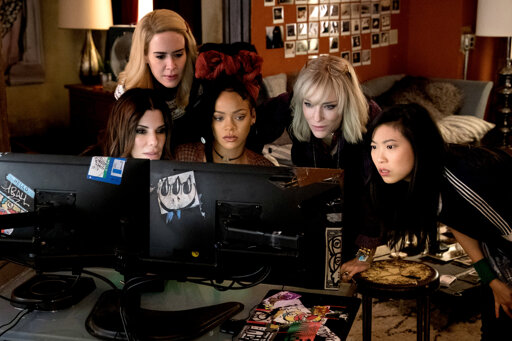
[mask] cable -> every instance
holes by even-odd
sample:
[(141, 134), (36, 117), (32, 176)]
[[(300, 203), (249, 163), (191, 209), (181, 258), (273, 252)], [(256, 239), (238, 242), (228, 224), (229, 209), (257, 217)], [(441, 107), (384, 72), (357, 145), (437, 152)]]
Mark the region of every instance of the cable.
[(83, 269), (82, 272), (82, 273), (87, 274), (91, 276), (95, 277), (105, 282), (115, 290), (119, 290), (115, 284), (110, 280), (104, 276), (88, 270)]
[[(2, 328), (10, 324), (12, 325), (7, 328), (7, 329), (0, 333), (0, 336), (3, 336), (6, 332), (10, 330), (17, 325), (22, 318), (33, 311), (33, 309), (27, 309), (21, 311), (9, 322), (8, 323), (1, 326), (0, 327), (1, 328)], [(21, 313), (21, 317), (20, 315)]]

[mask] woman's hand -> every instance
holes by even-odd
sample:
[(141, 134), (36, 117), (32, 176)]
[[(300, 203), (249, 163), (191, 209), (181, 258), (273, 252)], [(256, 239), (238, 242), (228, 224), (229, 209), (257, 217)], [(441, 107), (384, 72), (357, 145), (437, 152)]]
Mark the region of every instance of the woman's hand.
[(358, 273), (366, 270), (370, 267), (370, 263), (360, 261), (355, 258), (343, 264), (342, 265), (340, 269), (341, 277), (341, 281), (343, 282), (347, 282), (351, 280), (354, 275)]
[(495, 310), (496, 318), (500, 317), (499, 316), (500, 305), (507, 315), (512, 318), (512, 288), (507, 285), (507, 284), (503, 282), (498, 279), (493, 279), (489, 284), (493, 292), (495, 304)]

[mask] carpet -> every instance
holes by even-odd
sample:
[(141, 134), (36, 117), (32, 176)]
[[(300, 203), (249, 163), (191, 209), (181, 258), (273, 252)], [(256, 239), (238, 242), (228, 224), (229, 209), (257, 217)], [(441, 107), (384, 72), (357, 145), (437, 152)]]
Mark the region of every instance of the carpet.
[[(431, 308), (430, 340), (439, 341), (450, 341), (454, 340), (475, 341), (480, 340), (480, 331), (481, 325), (480, 316), (475, 305), (470, 302), (462, 302), (460, 300), (441, 297), (433, 297)], [(372, 319), (372, 340), (393, 341), (412, 340), (416, 340), (416, 304), (415, 300), (385, 300), (379, 301), (374, 299)], [(362, 341), (362, 308), (360, 308), (346, 341)]]

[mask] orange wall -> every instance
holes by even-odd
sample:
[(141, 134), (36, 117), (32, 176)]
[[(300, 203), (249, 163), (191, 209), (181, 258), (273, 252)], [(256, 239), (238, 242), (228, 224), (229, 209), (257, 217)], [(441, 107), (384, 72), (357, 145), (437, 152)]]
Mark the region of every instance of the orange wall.
[[(398, 44), (384, 47), (372, 48), (372, 64), (367, 66), (357, 66), (356, 70), (361, 81), (388, 74), (405, 73), (418, 76), (452, 78), (463, 78), (464, 55), (460, 50), (460, 35), (467, 30), (474, 33), (476, 18), (476, 8), (477, 0), (400, 0), (400, 14), (391, 14), (391, 29), (398, 29)], [(271, 7), (265, 7), (263, 0), (252, 0), (251, 32), (252, 42), (264, 59), (263, 76), (284, 72), (289, 73), (297, 72), (307, 60), (307, 56), (297, 56), (293, 58), (284, 58), (284, 49), (265, 49), (265, 26), (273, 26)], [(496, 82), (497, 71), (504, 63), (506, 40), (499, 38), (476, 37), (475, 50), (470, 51), (467, 78), (477, 80), (490, 80)], [(340, 41), (340, 51), (350, 50), (350, 36), (341, 36)], [(287, 7), (295, 9), (295, 5), (281, 5), (285, 9), (285, 24), (295, 22), (295, 15), (286, 15)], [(362, 49), (370, 48), (370, 34), (362, 34)], [(320, 53), (328, 53), (327, 38), (321, 38)]]

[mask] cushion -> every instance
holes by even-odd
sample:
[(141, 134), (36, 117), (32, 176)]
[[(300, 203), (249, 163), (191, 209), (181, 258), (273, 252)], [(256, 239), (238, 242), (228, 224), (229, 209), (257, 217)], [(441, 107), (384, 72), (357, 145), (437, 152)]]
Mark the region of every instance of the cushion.
[(446, 143), (467, 144), (476, 142), (482, 139), (485, 134), (495, 127), (495, 124), (483, 120), (474, 116), (466, 115), (451, 115), (443, 118), (436, 122), (441, 134)]
[(287, 91), (287, 76), (284, 72), (276, 75), (268, 76), (263, 78), (263, 83), (267, 91), (268, 97), (271, 98), (275, 97)]
[(395, 83), (391, 89), (375, 99), (376, 101), (383, 109), (394, 104), (403, 104), (416, 103), (424, 107), (430, 114), (434, 120), (438, 120), (449, 115), (456, 114), (460, 109), (463, 102), (463, 92), (458, 87), (451, 83), (447, 82), (431, 81), (423, 77), (418, 77), (406, 76)]

